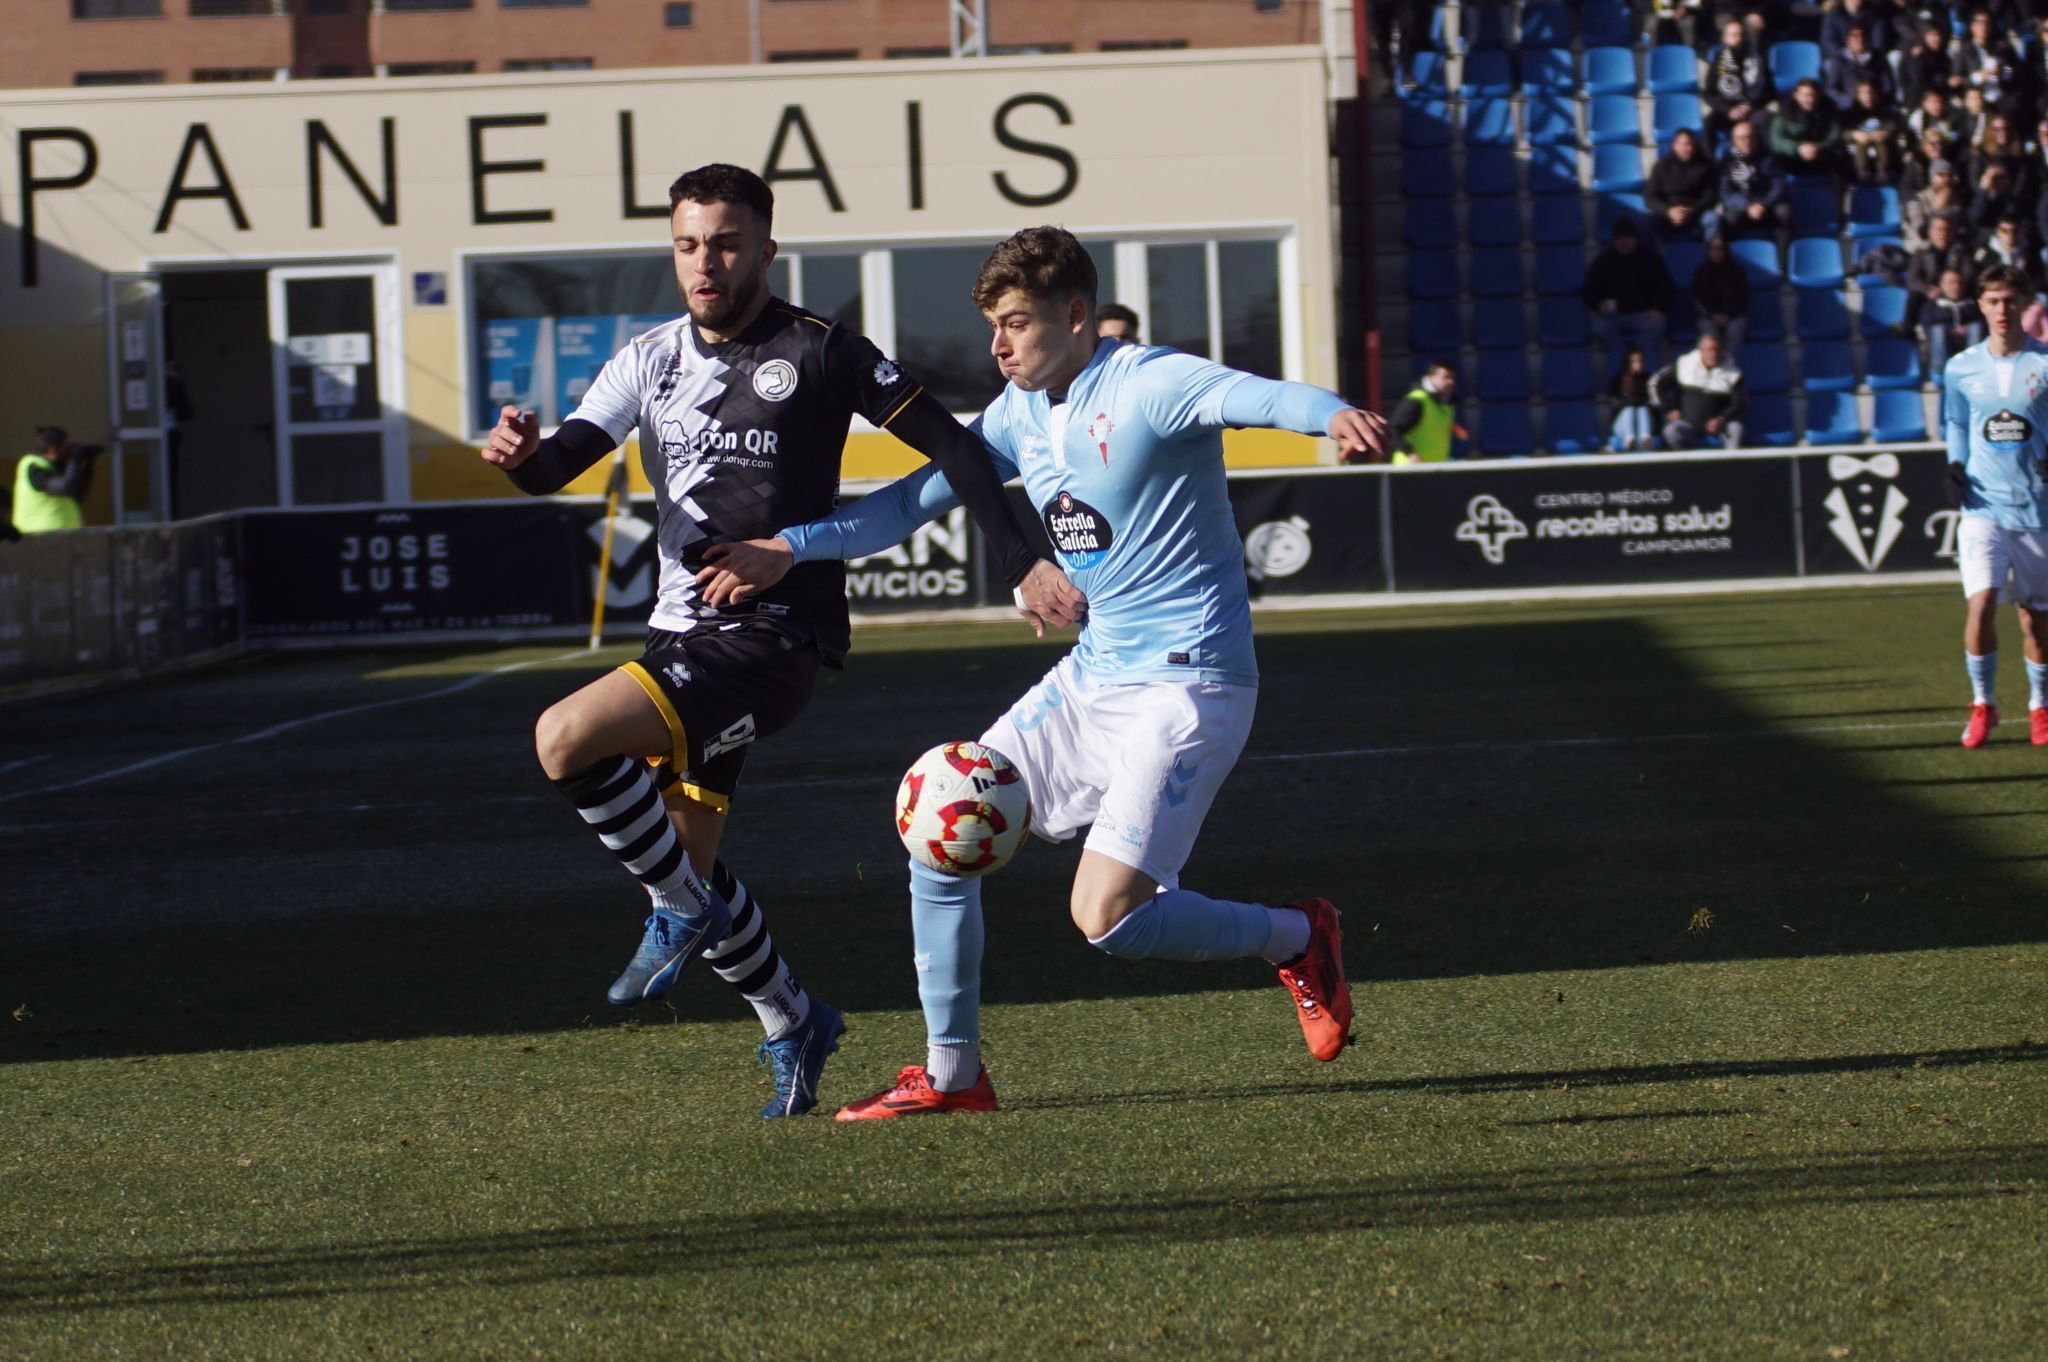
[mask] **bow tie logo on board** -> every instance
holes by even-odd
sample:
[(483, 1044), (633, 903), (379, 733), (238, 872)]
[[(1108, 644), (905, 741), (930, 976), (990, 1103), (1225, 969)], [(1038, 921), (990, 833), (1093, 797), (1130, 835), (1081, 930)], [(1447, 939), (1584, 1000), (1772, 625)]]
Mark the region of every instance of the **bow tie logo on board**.
[(1864, 458), (1845, 454), (1831, 455), (1827, 464), (1830, 479), (1836, 484), (1822, 503), (1830, 514), (1829, 529), (1866, 572), (1878, 569), (1903, 532), (1903, 514), (1909, 499), (1893, 482), (1902, 470), (1897, 455), (1887, 452)]

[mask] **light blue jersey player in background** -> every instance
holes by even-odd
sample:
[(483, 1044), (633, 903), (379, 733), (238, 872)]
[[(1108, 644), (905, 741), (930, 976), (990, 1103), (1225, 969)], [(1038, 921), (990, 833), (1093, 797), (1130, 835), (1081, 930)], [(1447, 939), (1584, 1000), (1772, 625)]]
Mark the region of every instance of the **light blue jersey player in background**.
[[(1249, 735), (1258, 682), (1242, 548), (1226, 490), (1220, 431), (1228, 427), (1269, 427), (1336, 438), (1347, 452), (1378, 452), (1385, 425), (1322, 389), (1262, 379), (1168, 349), (1096, 340), (1094, 263), (1070, 232), (1042, 226), (1001, 243), (982, 267), (973, 298), (995, 330), (991, 350), (1009, 384), (976, 423), (1005, 476), (1020, 475), (1068, 574), (1089, 601), (1080, 643), (981, 738), (1024, 772), (1038, 834), (1059, 841), (1092, 824), (1071, 894), (1071, 917), (1093, 944), (1118, 957), (1211, 960), (1261, 956), (1280, 966), (1312, 1054), (1332, 1061), (1348, 1043), (1351, 1014), (1336, 908), (1321, 898), (1281, 907), (1215, 900), (1177, 885), (1202, 821)], [(912, 863), (910, 869), (918, 987), (929, 1030), (926, 1063), (904, 1068), (891, 1088), (838, 1112), (843, 1121), (997, 1106), (980, 1054), (981, 885)], [(716, 547), (702, 576), (711, 600), (770, 586), (792, 562), (862, 556), (883, 550), (956, 503), (945, 480), (917, 473), (826, 519), (767, 540)]]
[(1951, 358), (1944, 368), (1943, 426), (1948, 450), (1950, 495), (1962, 511), (1956, 549), (1968, 606), (1965, 629), (1966, 664), (1973, 689), (1973, 705), (1961, 742), (1967, 748), (1981, 747), (1999, 721), (1994, 685), (1997, 660), (1995, 617), (1999, 594), (2011, 576), (2030, 683), (2030, 732), (2033, 745), (2048, 745), (2048, 574), (2048, 369), (2048, 349), (2028, 338), (2020, 323), (2033, 289), (2018, 270), (2002, 265), (1986, 269), (1977, 282), (1978, 300), (1991, 336)]

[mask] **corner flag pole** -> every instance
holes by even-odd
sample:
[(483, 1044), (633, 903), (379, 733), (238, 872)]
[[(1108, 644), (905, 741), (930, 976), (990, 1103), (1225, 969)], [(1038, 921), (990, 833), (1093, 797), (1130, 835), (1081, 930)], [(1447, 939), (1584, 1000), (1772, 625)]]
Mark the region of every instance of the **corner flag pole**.
[(611, 560), (615, 522), (621, 496), (627, 485), (626, 449), (623, 445), (616, 452), (608, 482), (606, 514), (596, 581), (594, 611), (588, 647), (594, 651), (600, 647)]

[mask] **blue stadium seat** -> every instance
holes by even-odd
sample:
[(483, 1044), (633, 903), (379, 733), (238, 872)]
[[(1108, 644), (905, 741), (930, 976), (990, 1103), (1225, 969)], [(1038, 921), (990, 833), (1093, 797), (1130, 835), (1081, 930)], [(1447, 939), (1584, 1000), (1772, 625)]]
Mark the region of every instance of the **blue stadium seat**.
[(1798, 438), (1789, 397), (1782, 393), (1753, 393), (1750, 398), (1745, 427), (1744, 444), (1751, 447), (1786, 447), (1795, 444)]
[(1456, 303), (1447, 301), (1428, 301), (1411, 306), (1408, 315), (1408, 342), (1411, 350), (1424, 355), (1455, 355), (1463, 341), (1460, 317), (1461, 309)]
[(1513, 149), (1500, 147), (1483, 147), (1469, 152), (1465, 159), (1465, 188), (1468, 195), (1480, 198), (1512, 198), (1520, 192), (1518, 163)]
[(1589, 315), (1581, 300), (1575, 296), (1540, 298), (1538, 304), (1537, 342), (1544, 347), (1582, 347), (1590, 343)]
[(1857, 385), (1849, 345), (1840, 341), (1816, 341), (1804, 344), (1801, 351), (1804, 387), (1809, 394), (1852, 391)]
[(1880, 286), (1863, 289), (1858, 332), (1866, 339), (1885, 339), (1907, 335), (1907, 317), (1910, 295), (1906, 289), (1895, 286)]
[(1406, 291), (1410, 299), (1453, 299), (1459, 295), (1459, 282), (1455, 254), (1449, 250), (1419, 250), (1408, 252), (1405, 261)]
[(1624, 0), (1589, 0), (1580, 10), (1579, 40), (1585, 48), (1617, 46), (1633, 48), (1639, 41), (1639, 34), (1633, 21), (1632, 7)]
[[(1477, 443), (1481, 456), (1487, 458), (1528, 457), (1536, 448), (1533, 424), (1529, 408), (1521, 403), (1500, 402), (1485, 406), (1481, 414)], [(1503, 358), (1503, 356), (1482, 356), (1482, 365), (1487, 358)]]
[(1592, 355), (1587, 349), (1572, 350), (1545, 350), (1540, 359), (1540, 393), (1546, 401), (1590, 401), (1595, 395), (1596, 380)]
[(1462, 25), (1464, 45), (1469, 58), (1474, 53), (1507, 49), (1511, 46), (1508, 7), (1505, 3), (1482, 3), (1462, 7)]
[(1416, 53), (1409, 61), (1407, 71), (1408, 97), (1421, 99), (1446, 97), (1448, 90), (1446, 82), (1446, 59), (1441, 52), (1424, 49)]
[[(1853, 244), (1851, 254), (1857, 261), (1884, 246), (1890, 246), (1905, 250), (1902, 238), (1896, 235), (1856, 240)], [(1859, 273), (1855, 276), (1858, 288), (1868, 290), (1889, 285), (1894, 282), (1882, 274), (1872, 273)]]
[(1676, 132), (1682, 129), (1690, 129), (1698, 134), (1702, 127), (1703, 118), (1701, 101), (1698, 95), (1689, 93), (1655, 95), (1653, 102), (1653, 137), (1660, 148), (1667, 147)]
[(1609, 242), (1614, 224), (1624, 216), (1640, 225), (1648, 214), (1643, 194), (1637, 193), (1612, 193), (1602, 195), (1596, 200), (1595, 229), (1598, 238), (1602, 243)]
[(1919, 391), (1886, 390), (1875, 393), (1871, 440), (1881, 444), (1893, 444), (1919, 442), (1927, 439), (1924, 405)]
[(1401, 106), (1400, 146), (1405, 150), (1434, 150), (1450, 147), (1452, 140), (1452, 117), (1449, 105), (1442, 100), (1435, 98), (1403, 102)]
[(1791, 190), (1788, 196), (1791, 212), (1791, 235), (1796, 238), (1804, 238), (1836, 235), (1839, 229), (1837, 200), (1833, 189), (1822, 187), (1806, 187)]
[(1524, 4), (1521, 20), (1521, 45), (1525, 58), (1532, 49), (1569, 49), (1573, 43), (1573, 25), (1570, 10), (1562, 3)]
[(1860, 186), (1851, 192), (1849, 211), (1848, 233), (1852, 240), (1859, 242), (1897, 235), (1901, 229), (1901, 208), (1898, 190), (1891, 186)]
[(1821, 75), (1821, 51), (1816, 43), (1804, 41), (1784, 41), (1771, 44), (1768, 53), (1768, 67), (1777, 90), (1788, 97), (1793, 86), (1803, 79), (1819, 79)]
[(1471, 253), (1469, 266), (1470, 290), (1473, 296), (1483, 298), (1522, 298), (1527, 289), (1521, 254), (1518, 249), (1476, 249)]
[(1531, 238), (1538, 245), (1570, 245), (1583, 243), (1585, 236), (1585, 218), (1582, 203), (1579, 199), (1552, 196), (1533, 200)]
[(1780, 287), (1782, 278), (1778, 252), (1775, 242), (1766, 238), (1745, 238), (1731, 242), (1731, 255), (1743, 264), (1753, 290), (1762, 288), (1775, 291)]
[(1524, 101), (1524, 138), (1532, 148), (1576, 148), (1580, 139), (1575, 101), (1552, 93)]
[(1526, 357), (1520, 350), (1510, 351), (1490, 351), (1481, 353), (1478, 360), (1477, 394), (1481, 402), (1526, 402), (1531, 395)]
[(1747, 335), (1749, 340), (1757, 342), (1781, 342), (1787, 334), (1784, 318), (1781, 293), (1775, 290), (1753, 287), (1748, 314), (1749, 320)]
[(1464, 112), (1464, 142), (1467, 147), (1512, 147), (1516, 139), (1516, 131), (1513, 101), (1505, 97), (1490, 97), (1467, 101)]
[(1787, 276), (1796, 289), (1833, 289), (1842, 287), (1845, 281), (1840, 243), (1831, 237), (1795, 239), (1791, 244), (1788, 260)]
[(1705, 245), (1698, 242), (1674, 241), (1664, 246), (1662, 253), (1668, 270), (1679, 293), (1686, 296), (1689, 292), (1693, 278), (1705, 255)]
[(1582, 190), (1574, 134), (1571, 145), (1532, 145), (1527, 162), (1528, 191), (1535, 196), (1571, 195), (1576, 198)]
[(1621, 143), (1640, 145), (1641, 131), (1637, 101), (1633, 95), (1593, 96), (1590, 102), (1588, 141), (1593, 146)]
[(1802, 341), (1845, 341), (1850, 331), (1846, 295), (1842, 290), (1805, 290), (1797, 293), (1795, 309), (1795, 330)]
[(1578, 83), (1573, 56), (1567, 45), (1554, 48), (1525, 48), (1522, 53), (1522, 66), (1519, 90), (1525, 99), (1546, 95), (1570, 95), (1576, 92)]
[(1474, 199), (1469, 204), (1467, 233), (1469, 244), (1476, 246), (1519, 246), (1522, 238), (1520, 202), (1512, 199)]
[(1791, 377), (1788, 357), (1783, 345), (1750, 341), (1743, 346), (1737, 359), (1737, 365), (1750, 392), (1785, 394), (1791, 390)]
[(1437, 200), (1417, 200), (1404, 205), (1403, 240), (1408, 249), (1427, 249), (1458, 241), (1459, 235), (1451, 202)]
[(1607, 145), (1594, 148), (1592, 189), (1600, 194), (1639, 191), (1645, 186), (1645, 176), (1639, 151), (1634, 145)]
[(1514, 93), (1515, 89), (1508, 52), (1496, 49), (1470, 52), (1464, 59), (1460, 95), (1468, 101), (1478, 98), (1504, 98)]
[(1864, 438), (1854, 394), (1849, 392), (1827, 391), (1809, 395), (1806, 406), (1806, 440), (1809, 445), (1834, 445), (1862, 443)]
[(1872, 391), (1912, 390), (1917, 392), (1923, 382), (1918, 344), (1911, 339), (1895, 338), (1872, 340), (1866, 348), (1866, 384)]
[(1519, 361), (1527, 342), (1527, 336), (1524, 306), (1520, 298), (1481, 298), (1472, 304), (1472, 331), (1475, 348), (1483, 352), (1512, 351)]
[(1594, 47), (1585, 53), (1584, 92), (1590, 95), (1634, 95), (1639, 87), (1635, 55), (1629, 47)]
[(1562, 455), (1598, 453), (1606, 449), (1606, 439), (1601, 429), (1598, 411), (1591, 402), (1555, 402), (1546, 408), (1543, 447), (1553, 453)]
[(1541, 246), (1535, 251), (1534, 288), (1539, 297), (1577, 297), (1584, 283), (1586, 257), (1582, 248), (1569, 246)]
[(1401, 183), (1403, 195), (1409, 199), (1433, 199), (1450, 197), (1454, 190), (1451, 160), (1448, 156), (1432, 155), (1428, 156), (1406, 156), (1402, 158)]
[(1700, 87), (1698, 57), (1692, 48), (1681, 45), (1660, 45), (1649, 52), (1647, 86), (1650, 93), (1656, 95), (1698, 92)]

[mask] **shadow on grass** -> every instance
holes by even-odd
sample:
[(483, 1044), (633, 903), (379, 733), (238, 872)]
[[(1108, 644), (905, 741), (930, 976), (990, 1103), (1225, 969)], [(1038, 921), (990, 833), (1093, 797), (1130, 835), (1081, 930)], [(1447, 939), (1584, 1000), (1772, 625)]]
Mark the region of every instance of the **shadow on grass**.
[(690, 1273), (695, 1275), (981, 1259), (1014, 1252), (1099, 1254), (1134, 1247), (1393, 1229), (1703, 1214), (1733, 1218), (1800, 1207), (1899, 1202), (1957, 1205), (2003, 1196), (2037, 1197), (2048, 1172), (2048, 1145), (2036, 1143), (1913, 1151), (1894, 1150), (1716, 1161), (1712, 1163), (1547, 1164), (1478, 1177), (1388, 1176), (1306, 1185), (1292, 1181), (1223, 1196), (921, 1202), (909, 1212), (892, 1203), (789, 1214), (682, 1213), (663, 1221), (349, 1244), (317, 1243), (180, 1256), (108, 1255), (61, 1266), (16, 1262), (0, 1286), (0, 1316), (410, 1292)]
[[(1432, 628), (1405, 623), (1263, 637), (1260, 714), (1245, 760), (1221, 795), (1182, 882), (1215, 896), (1273, 903), (1326, 894), (1343, 906), (1357, 981), (1999, 945), (2048, 939), (2040, 866), (1988, 855), (1976, 818), (2006, 814), (2038, 781), (1989, 756), (1908, 741), (1875, 753), (1792, 731), (1826, 717), (1916, 726), (1926, 707), (1774, 715), (1775, 682), (1747, 695), (1745, 661), (1773, 668), (1794, 643), (1847, 674), (1821, 691), (1878, 685), (1890, 653), (1812, 600), (1757, 599), (1702, 673), (1702, 643), (1670, 624), (1686, 607)], [(228, 739), (298, 715), (439, 688), (447, 677), (390, 677), (391, 655), (286, 656), (228, 672), (25, 709), (0, 754), (55, 755), (24, 770), (40, 781), (219, 739), (221, 745), (142, 775), (11, 804), (0, 834), (8, 881), (0, 912), (0, 1010), (26, 1005), (22, 1021), (0, 1027), (0, 1062), (608, 1025), (602, 992), (635, 945), (645, 899), (534, 770), (529, 729), (540, 709), (602, 669), (508, 673), (456, 696), (307, 726), (261, 744)], [(958, 648), (870, 637), (794, 728), (755, 749), (722, 850), (765, 903), (779, 944), (806, 983), (850, 1012), (915, 1008), (901, 851), (888, 816), (897, 772), (933, 741), (976, 734), (1059, 655), (983, 631)], [(987, 1002), (1014, 1004), (1272, 986), (1257, 963), (1126, 966), (1086, 947), (1064, 911), (1077, 849), (1035, 846), (988, 883)], [(702, 969), (671, 996), (681, 1020), (739, 1019), (745, 1008)], [(1713, 930), (1688, 930), (1705, 907)]]

